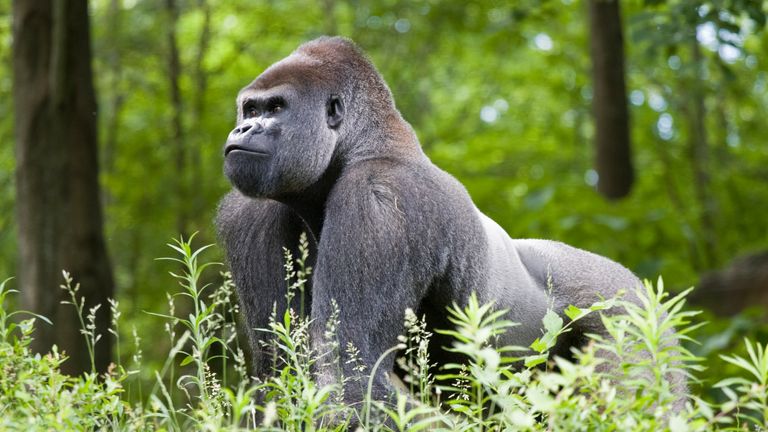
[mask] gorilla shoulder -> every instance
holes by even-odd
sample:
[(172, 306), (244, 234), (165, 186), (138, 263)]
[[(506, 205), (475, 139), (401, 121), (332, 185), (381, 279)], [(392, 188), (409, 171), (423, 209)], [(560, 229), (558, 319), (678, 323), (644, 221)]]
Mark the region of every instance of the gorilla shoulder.
[(466, 190), (456, 179), (432, 164), (427, 158), (379, 158), (364, 160), (347, 167), (336, 183), (328, 199), (326, 211), (332, 215), (336, 209), (341, 213), (357, 210), (366, 211), (362, 206), (371, 205), (366, 209), (384, 212), (381, 216), (388, 215), (407, 220), (411, 228), (428, 228), (432, 230), (446, 228), (442, 223), (451, 224), (451, 229), (461, 229), (461, 225), (477, 224), (474, 205)]

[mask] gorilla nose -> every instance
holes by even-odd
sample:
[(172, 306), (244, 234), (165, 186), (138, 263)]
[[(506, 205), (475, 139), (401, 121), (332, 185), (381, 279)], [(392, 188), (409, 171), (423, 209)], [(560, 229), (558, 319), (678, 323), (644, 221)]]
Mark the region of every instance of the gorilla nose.
[(258, 123), (253, 124), (245, 124), (235, 128), (232, 132), (233, 135), (241, 135), (246, 133), (250, 131), (250, 134), (258, 134), (263, 133), (264, 129), (262, 125)]

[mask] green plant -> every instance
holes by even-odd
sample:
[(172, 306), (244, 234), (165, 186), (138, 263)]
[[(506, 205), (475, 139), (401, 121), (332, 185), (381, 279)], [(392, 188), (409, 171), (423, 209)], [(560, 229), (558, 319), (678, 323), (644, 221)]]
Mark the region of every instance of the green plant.
[(735, 377), (722, 380), (714, 386), (723, 390), (729, 399), (724, 406), (724, 411), (737, 410), (737, 417), (760, 427), (764, 430), (768, 430), (768, 344), (752, 343), (746, 338), (744, 342), (748, 354), (748, 358), (735, 355), (721, 355), (721, 358), (747, 372), (751, 379), (740, 377)]
[[(8, 311), (6, 297), (16, 291), (7, 288), (7, 280), (0, 283), (0, 379), (0, 430), (79, 430), (116, 429), (121, 425), (128, 426), (127, 418), (131, 409), (122, 399), (122, 384), (128, 375), (114, 369), (100, 377), (93, 372), (77, 377), (70, 377), (61, 373), (59, 368), (66, 359), (54, 345), (50, 353), (43, 355), (33, 353), (29, 348), (33, 335), (36, 319), (50, 323), (45, 317), (23, 311)], [(24, 315), (32, 317), (15, 322), (11, 320)], [(94, 343), (95, 337), (92, 332), (87, 335)]]
[[(542, 335), (530, 347), (498, 346), (498, 336), (515, 324), (503, 319), (504, 312), (471, 297), (463, 308), (455, 305), (448, 311), (454, 328), (442, 332), (455, 338), (451, 350), (467, 358), (464, 363), (448, 365), (433, 377), (427, 348), (430, 336), (424, 321), (408, 310), (405, 314), (405, 333), (389, 352), (400, 351), (411, 392), (398, 394), (393, 405), (371, 399), (369, 392), (359, 407), (345, 406), (342, 401), (343, 384), (360, 377), (341, 377), (333, 384), (318, 384), (312, 371), (316, 361), (339, 361), (338, 350), (343, 348), (354, 360), (356, 349), (329, 344), (329, 352), (314, 352), (309, 337), (309, 320), (293, 308), (273, 317), (267, 329), (276, 358), (274, 375), (265, 382), (253, 382), (246, 374), (244, 355), (233, 338), (230, 316), (238, 311), (231, 303), (233, 285), (226, 275), (218, 289), (199, 283), (203, 271), (211, 265), (199, 261), (204, 248), (194, 249), (189, 238), (170, 245), (180, 256), (171, 260), (183, 269), (173, 273), (183, 290), (169, 297), (169, 314), (152, 314), (166, 320), (170, 344), (164, 365), (154, 372), (155, 384), (149, 393), (130, 403), (127, 388), (139, 380), (136, 370), (142, 366), (138, 334), (133, 337), (138, 345), (128, 372), (119, 363), (102, 376), (91, 373), (75, 378), (61, 374), (58, 367), (67, 359), (54, 348), (46, 355), (33, 354), (29, 348), (35, 323), (45, 318), (8, 308), (8, 281), (0, 282), (0, 430), (189, 430), (342, 431), (356, 418), (369, 431), (477, 430), (566, 431), (648, 431), (765, 430), (768, 426), (768, 345), (745, 340), (746, 355), (724, 354), (721, 359), (744, 373), (724, 379), (712, 386), (723, 393), (724, 402), (708, 401), (694, 394), (686, 398), (684, 409), (679, 409), (680, 396), (667, 378), (676, 374), (695, 378), (703, 370), (698, 359), (675, 341), (690, 341), (690, 332), (702, 324), (693, 322), (696, 313), (683, 310), (687, 291), (670, 297), (661, 280), (629, 294), (637, 300), (607, 299), (587, 308), (568, 307), (562, 315), (548, 311), (542, 322)], [(589, 336), (592, 341), (571, 360), (549, 356), (558, 337), (571, 330), (573, 322), (599, 312), (607, 333)], [(65, 277), (65, 285), (70, 287), (71, 302), (79, 311), (85, 336), (94, 345), (98, 340), (71, 279)], [(300, 294), (302, 287), (293, 268), (306, 269), (302, 252), (287, 267), (287, 285)], [(121, 315), (117, 301), (110, 301), (114, 321), (110, 332), (116, 335)], [(325, 337), (332, 341), (338, 323), (330, 322)], [(380, 362), (370, 371), (360, 369), (361, 377), (376, 373)], [(224, 379), (223, 365), (232, 365), (229, 379)], [(187, 316), (177, 317), (177, 310), (189, 309)], [(185, 305), (173, 303), (176, 298), (185, 299)]]

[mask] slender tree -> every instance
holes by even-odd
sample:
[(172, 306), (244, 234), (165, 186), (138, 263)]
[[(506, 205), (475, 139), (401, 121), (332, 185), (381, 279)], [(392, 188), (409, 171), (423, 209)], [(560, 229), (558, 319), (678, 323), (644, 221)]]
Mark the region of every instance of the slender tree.
[[(192, 98), (192, 118), (190, 125), (202, 125), (206, 117), (207, 95), (210, 74), (205, 65), (205, 60), (209, 50), (212, 34), (211, 24), (212, 8), (207, 0), (198, 0), (197, 5), (203, 16), (194, 62), (192, 66), (192, 77), (194, 85), (194, 94)], [(191, 134), (195, 138), (187, 141), (192, 147), (189, 153), (189, 166), (188, 185), (192, 184), (191, 179), (199, 179), (204, 178), (203, 171), (203, 165), (201, 157), (202, 147), (210, 144), (210, 138), (206, 133)], [(203, 193), (189, 193), (187, 206), (191, 209), (189, 214), (194, 215), (204, 214), (207, 204)]]
[(693, 184), (695, 196), (699, 206), (698, 215), (701, 235), (702, 269), (712, 269), (717, 264), (717, 235), (715, 223), (717, 208), (717, 202), (711, 190), (710, 165), (710, 141), (706, 126), (707, 112), (705, 102), (706, 93), (703, 76), (705, 61), (694, 29), (690, 37), (691, 63), (695, 75), (691, 81), (685, 84), (689, 93), (683, 111), (688, 121), (689, 130), (687, 143), (691, 167), (693, 174)]
[[(121, 0), (110, 0), (106, 16), (106, 20), (109, 30), (105, 36), (106, 42), (109, 47), (106, 53), (106, 67), (109, 79), (109, 94), (107, 98), (107, 108), (106, 127), (103, 145), (102, 162), (102, 171), (108, 174), (113, 173), (118, 141), (118, 133), (121, 128), (122, 114), (126, 97), (124, 89), (121, 84), (124, 79), (123, 68), (123, 62), (119, 41), (122, 36), (123, 21), (121, 4)], [(110, 202), (110, 196), (105, 194), (106, 202)]]
[(184, 106), (182, 98), (180, 83), (181, 77), (181, 62), (177, 37), (177, 28), (180, 12), (176, 0), (166, 0), (165, 7), (168, 21), (167, 28), (168, 53), (167, 58), (168, 65), (167, 76), (170, 91), (171, 113), (171, 141), (174, 148), (176, 177), (175, 192), (177, 203), (177, 231), (182, 235), (187, 235), (188, 214), (187, 189), (187, 150), (185, 144), (183, 121)]
[[(13, 0), (13, 50), (15, 129), (17, 166), (16, 182), (19, 254), (19, 278), (24, 308), (48, 316), (55, 326), (39, 325), (32, 348), (44, 353), (55, 344), (69, 356), (62, 369), (73, 374), (93, 369), (105, 371), (111, 358), (111, 346), (108, 340), (109, 308), (106, 300), (113, 294), (113, 281), (102, 230), (102, 212), (99, 200), (96, 102), (92, 76), (88, 9), (86, 0)], [(96, 332), (104, 337), (96, 344), (92, 363), (73, 307), (60, 303), (69, 297), (59, 287), (62, 282), (62, 270), (67, 270), (80, 285), (78, 295), (85, 297), (85, 312), (96, 305), (102, 305), (95, 315)]]
[(588, 0), (590, 28), (590, 38), (593, 80), (593, 106), (596, 128), (596, 170), (599, 176), (597, 188), (602, 195), (609, 199), (619, 199), (629, 194), (634, 178), (630, 147), (629, 116), (626, 95), (623, 40), (622, 25), (619, 0)]

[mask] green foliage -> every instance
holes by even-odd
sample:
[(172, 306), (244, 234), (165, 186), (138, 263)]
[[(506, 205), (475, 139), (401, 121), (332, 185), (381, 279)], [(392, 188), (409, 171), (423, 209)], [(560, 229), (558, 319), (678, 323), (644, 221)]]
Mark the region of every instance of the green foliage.
[[(722, 355), (721, 358), (728, 362), (749, 373), (749, 379), (738, 377), (725, 379), (717, 383), (715, 387), (723, 389), (729, 398), (728, 407), (737, 411), (739, 417), (750, 423), (768, 425), (768, 345), (754, 344), (748, 340), (744, 340), (749, 357), (745, 358), (735, 355)], [(735, 389), (730, 388), (735, 385)]]
[[(399, 108), (413, 125), (431, 159), (465, 183), (477, 204), (515, 237), (551, 237), (615, 258), (647, 278), (663, 273), (671, 287), (678, 289), (695, 284), (700, 271), (719, 266), (735, 255), (768, 247), (761, 212), (768, 200), (761, 182), (767, 176), (764, 119), (768, 114), (766, 66), (765, 14), (755, 1), (668, 0), (623, 2), (627, 40), (628, 89), (631, 103), (633, 150), (638, 180), (632, 196), (618, 204), (606, 203), (593, 191), (590, 63), (586, 17), (580, 2), (514, 2), (458, 3), (447, 0), (327, 2), (299, 0), (264, 2), (210, 0), (180, 3), (180, 20), (175, 23), (182, 66), (183, 169), (176, 169), (178, 150), (171, 143), (171, 107), (167, 71), (168, 51), (166, 33), (172, 24), (161, 2), (96, 0), (91, 2), (96, 83), (99, 91), (102, 172), (109, 244), (126, 317), (146, 331), (152, 324), (135, 312), (160, 306), (155, 293), (162, 288), (149, 258), (163, 254), (156, 239), (178, 230), (177, 219), (183, 214), (207, 243), (214, 238), (210, 224), (217, 200), (228, 187), (221, 171), (221, 145), (233, 122), (235, 93), (263, 70), (307, 39), (326, 33), (338, 33), (356, 39), (369, 53), (392, 88)], [(690, 101), (696, 91), (704, 92), (710, 159), (707, 169), (712, 185), (715, 250), (706, 251), (699, 219), (705, 208), (696, 195), (688, 146)], [(0, 147), (0, 270), (12, 274), (16, 259), (13, 201), (14, 152), (11, 145)], [(0, 15), (0, 112), (12, 114), (10, 5), (3, 4)], [(13, 142), (12, 115), (0, 116), (0, 140)], [(698, 30), (703, 57), (697, 67), (690, 53), (691, 38)], [(175, 196), (179, 178), (184, 184), (184, 196)], [(704, 262), (704, 253), (715, 254), (714, 262)], [(692, 79), (699, 70), (702, 82)]]
[[(736, 255), (768, 248), (764, 217), (768, 202), (768, 150), (764, 118), (768, 118), (765, 12), (758, 1), (664, 0), (623, 2), (634, 161), (638, 180), (630, 197), (618, 203), (607, 203), (594, 192), (590, 67), (585, 9), (580, 1), (459, 2), (444, 0), (277, 1), (211, 0), (180, 2), (179, 22), (172, 23), (161, 2), (142, 0), (92, 0), (91, 9), (95, 78), (99, 96), (100, 156), (107, 239), (124, 316), (121, 352), (130, 352), (132, 327), (141, 335), (153, 332), (156, 321), (140, 311), (160, 309), (165, 299), (156, 293), (167, 291), (151, 258), (164, 254), (159, 239), (171, 232), (201, 231), (197, 238), (209, 244), (215, 238), (211, 223), (217, 202), (229, 186), (221, 171), (221, 145), (233, 123), (235, 93), (268, 66), (306, 40), (327, 32), (352, 37), (368, 52), (392, 89), (399, 109), (416, 130), (428, 156), (465, 184), (477, 205), (515, 237), (552, 238), (608, 256), (648, 279), (662, 274), (675, 292), (696, 284), (704, 271), (722, 266)], [(0, 5), (0, 114), (0, 164), (0, 274), (14, 274), (18, 258), (15, 233), (12, 71), (11, 3), (3, 1)], [(691, 101), (696, 94), (704, 97), (710, 203), (697, 198), (689, 146)], [(173, 108), (169, 91), (167, 31), (176, 28), (181, 64), (183, 156), (171, 142)], [(166, 340), (147, 348), (144, 360), (159, 368), (171, 345)], [(700, 222), (705, 211), (712, 220), (712, 232), (704, 232)], [(696, 35), (702, 58), (695, 62), (691, 50)], [(757, 329), (734, 332), (731, 342)]]
[[(28, 348), (37, 317), (9, 309), (7, 281), (0, 284), (0, 403), (2, 430), (235, 430), (342, 431), (353, 419), (370, 431), (578, 430), (601, 431), (684, 431), (739, 430), (768, 427), (768, 345), (745, 340), (747, 355), (725, 354), (721, 357), (740, 372), (713, 385), (725, 397), (723, 402), (707, 401), (693, 394), (688, 398), (667, 379), (675, 375), (694, 378), (700, 360), (674, 342), (690, 340), (689, 333), (701, 324), (691, 322), (696, 313), (683, 310), (686, 292), (670, 298), (661, 281), (625, 295), (636, 297), (640, 303), (619, 298), (602, 301), (589, 308), (568, 307), (562, 316), (551, 310), (542, 321), (543, 335), (529, 347), (498, 346), (497, 337), (514, 324), (503, 319), (505, 311), (481, 304), (473, 295), (464, 306), (454, 305), (448, 310), (454, 329), (441, 332), (454, 338), (451, 350), (464, 356), (466, 362), (448, 365), (435, 377), (431, 376), (426, 323), (411, 311), (405, 311), (405, 333), (395, 349), (406, 358), (407, 380), (417, 392), (399, 393), (393, 405), (370, 399), (370, 389), (358, 412), (335, 396), (341, 392), (339, 384), (318, 384), (312, 375), (313, 365), (329, 353), (315, 353), (309, 342), (308, 320), (291, 308), (281, 316), (274, 315), (266, 332), (274, 336), (275, 375), (264, 382), (253, 382), (246, 374), (242, 351), (236, 346), (225, 317), (237, 312), (230, 302), (231, 281), (204, 295), (209, 286), (199, 284), (205, 269), (213, 264), (198, 262), (206, 247), (194, 250), (189, 240), (181, 239), (170, 245), (179, 255), (168, 259), (182, 268), (173, 274), (182, 290), (170, 297), (187, 302), (191, 312), (185, 317), (175, 316), (175, 304), (170, 302), (171, 314), (151, 314), (166, 321), (166, 331), (174, 344), (162, 369), (154, 371), (157, 383), (149, 393), (131, 401), (132, 384), (140, 381), (135, 372), (115, 365), (103, 377), (90, 373), (75, 378), (60, 374), (59, 366), (67, 359), (55, 349), (45, 356), (33, 355)], [(557, 357), (541, 362), (559, 336), (568, 331), (573, 321), (599, 313), (609, 333), (604, 337), (590, 335), (592, 342), (570, 360)], [(211, 366), (229, 358), (235, 374), (227, 379)], [(297, 258), (288, 253), (286, 269), (307, 269), (301, 251)], [(65, 279), (74, 306), (84, 313), (70, 278)], [(84, 335), (97, 344), (99, 336), (90, 332), (87, 315), (82, 322)], [(291, 282), (298, 273), (290, 271), (286, 286), (300, 291), (302, 287)], [(111, 302), (116, 321), (119, 317), (118, 303)]]
[[(7, 289), (7, 280), (0, 284), (0, 409), (3, 414), (0, 418), (0, 430), (90, 430), (114, 428), (131, 409), (122, 399), (123, 382), (128, 375), (114, 371), (99, 377), (94, 373), (88, 373), (76, 379), (59, 373), (59, 366), (67, 359), (55, 348), (46, 355), (33, 354), (28, 347), (32, 339), (36, 319), (48, 320), (22, 311), (10, 311), (7, 304), (8, 294), (15, 291)], [(25, 315), (31, 318), (17, 320)]]
[[(96, 82), (98, 90), (103, 193), (108, 244), (114, 265), (122, 323), (111, 330), (118, 339), (116, 377), (128, 368), (123, 395), (144, 424), (167, 428), (149, 416), (162, 406), (174, 425), (183, 425), (190, 413), (167, 407), (185, 407), (184, 399), (210, 390), (199, 360), (211, 355), (224, 392), (239, 425), (253, 412), (247, 394), (249, 385), (228, 387), (246, 373), (236, 373), (239, 348), (224, 350), (214, 337), (232, 344), (231, 314), (221, 302), (214, 309), (222, 318), (193, 321), (188, 314), (207, 311), (216, 300), (185, 290), (169, 299), (172, 311), (163, 319), (169, 338), (160, 337), (158, 317), (141, 312), (162, 310), (167, 281), (157, 277), (160, 264), (148, 258), (164, 254), (157, 239), (179, 230), (177, 222), (182, 213), (204, 243), (213, 242), (212, 216), (219, 198), (229, 186), (221, 173), (221, 144), (232, 125), (234, 96), (243, 85), (304, 41), (324, 33), (338, 33), (355, 39), (371, 56), (392, 89), (399, 109), (414, 127), (429, 157), (464, 183), (479, 208), (500, 223), (513, 237), (553, 238), (609, 256), (649, 279), (661, 274), (674, 292), (696, 284), (704, 271), (721, 266), (736, 255), (768, 248), (765, 221), (768, 169), (765, 120), (768, 116), (765, 13), (760, 1), (662, 0), (623, 1), (634, 160), (638, 179), (631, 196), (619, 203), (606, 203), (593, 191), (590, 62), (583, 2), (459, 2), (444, 0), (277, 1), (213, 0), (182, 2), (176, 27), (182, 66), (181, 82), (184, 170), (176, 169), (177, 150), (171, 143), (167, 32), (171, 24), (161, 2), (141, 0), (90, 1)], [(15, 238), (11, 2), (0, 2), (0, 142), (0, 150), (0, 274), (13, 274), (19, 258)], [(704, 383), (692, 383), (705, 400), (724, 402), (730, 398), (712, 384), (740, 372), (741, 366), (718, 357), (753, 359), (741, 336), (764, 342), (768, 335), (759, 315), (748, 315), (717, 321), (696, 333), (703, 345), (688, 347), (694, 355), (708, 358)], [(712, 203), (697, 198), (689, 148), (691, 100), (703, 95), (710, 156), (707, 166)], [(440, 389), (426, 373), (428, 360), (418, 355), (427, 335), (405, 334), (414, 378), (408, 385), (423, 404)], [(544, 326), (547, 330), (524, 359), (529, 366), (549, 367), (545, 353), (573, 316), (550, 313)], [(402, 405), (382, 407), (399, 425), (414, 424), (412, 403), (402, 400)], [(200, 275), (199, 288), (213, 283), (220, 294), (233, 288), (219, 287), (220, 275), (210, 272)], [(501, 368), (521, 352), (499, 352)], [(8, 336), (20, 332), (14, 320), (2, 324)], [(710, 212), (712, 232), (703, 232), (702, 213)], [(658, 346), (662, 331), (639, 335)], [(183, 391), (175, 385), (180, 373), (187, 376)], [(694, 43), (702, 49), (699, 61), (691, 54)], [(5, 311), (15, 310), (13, 297), (4, 302)], [(177, 179), (182, 179), (184, 193), (177, 197)], [(630, 332), (632, 320), (614, 330)], [(79, 311), (84, 325), (89, 311)], [(297, 319), (290, 330), (302, 328)]]
[(63, 271), (62, 274), (65, 282), (59, 287), (68, 293), (70, 300), (61, 302), (64, 304), (68, 304), (75, 307), (80, 326), (80, 331), (86, 341), (86, 345), (91, 363), (91, 372), (95, 374), (96, 370), (94, 359), (94, 347), (101, 338), (101, 335), (96, 333), (95, 317), (96, 313), (102, 305), (98, 304), (89, 309), (87, 315), (84, 314), (85, 310), (85, 297), (80, 297), (78, 301), (77, 293), (78, 293), (80, 286), (78, 282), (73, 286), (73, 280), (71, 276), (67, 271)]

